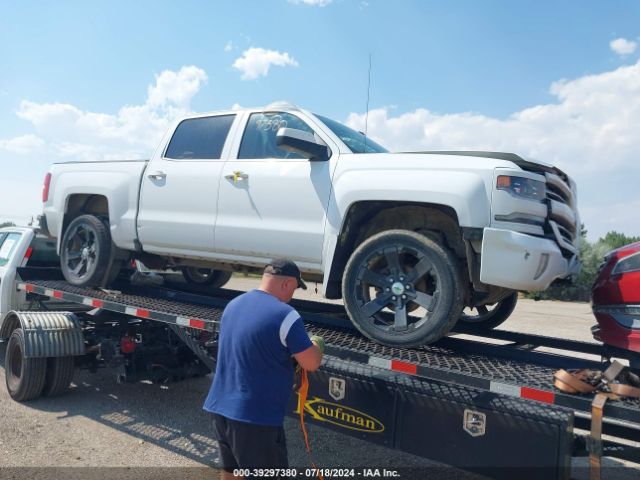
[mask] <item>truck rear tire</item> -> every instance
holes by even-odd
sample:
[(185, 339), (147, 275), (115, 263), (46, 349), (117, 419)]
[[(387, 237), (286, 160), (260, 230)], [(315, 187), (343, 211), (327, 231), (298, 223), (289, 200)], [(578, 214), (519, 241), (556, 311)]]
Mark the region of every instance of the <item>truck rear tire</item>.
[(213, 289), (220, 288), (226, 284), (230, 279), (232, 275), (232, 272), (228, 271), (194, 267), (182, 267), (182, 275), (188, 284), (202, 286), (208, 286)]
[[(507, 320), (513, 312), (517, 303), (518, 297), (518, 293), (514, 292), (502, 300), (492, 305), (486, 305), (465, 309), (461, 315), (457, 327), (460, 331), (477, 332), (484, 332), (496, 328)], [(474, 309), (478, 315), (471, 314)]]
[(448, 333), (458, 319), (462, 310), (461, 287), (456, 260), (450, 252), (423, 235), (407, 230), (388, 230), (373, 236), (363, 242), (352, 254), (346, 266), (343, 281), (343, 298), (347, 312), (355, 327), (363, 334), (373, 340), (389, 346), (413, 347), (436, 341)]
[(47, 367), (42, 395), (49, 397), (56, 396), (66, 392), (74, 376), (75, 370), (74, 358), (71, 355), (66, 357), (53, 357), (47, 359)]
[(7, 345), (5, 361), (5, 376), (7, 389), (11, 398), (16, 401), (21, 402), (37, 398), (41, 395), (45, 383), (46, 367), (46, 358), (24, 358), (25, 346), (24, 332), (21, 328), (17, 328), (12, 332)]
[(104, 278), (108, 271), (113, 273), (111, 255), (112, 243), (109, 228), (98, 218), (92, 215), (81, 215), (73, 220), (64, 232), (61, 244), (60, 260), (62, 272), (65, 278), (70, 284), (78, 286), (107, 286), (108, 280)]

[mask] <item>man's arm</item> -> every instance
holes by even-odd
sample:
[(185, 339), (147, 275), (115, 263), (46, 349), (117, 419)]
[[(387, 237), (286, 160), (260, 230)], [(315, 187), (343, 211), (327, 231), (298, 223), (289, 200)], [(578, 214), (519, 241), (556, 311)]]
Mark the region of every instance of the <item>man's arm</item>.
[(321, 364), (322, 354), (319, 346), (314, 342), (313, 342), (312, 346), (303, 351), (293, 355), (296, 360), (300, 366), (304, 369), (308, 371), (315, 371), (319, 368)]
[(321, 362), (324, 344), (323, 340), (319, 337), (315, 337), (309, 338), (301, 318), (294, 309), (287, 317), (294, 320), (292, 322), (285, 318), (281, 328), (281, 338), (285, 337), (282, 345), (286, 346), (291, 354), (302, 368), (309, 371), (314, 371), (318, 369)]

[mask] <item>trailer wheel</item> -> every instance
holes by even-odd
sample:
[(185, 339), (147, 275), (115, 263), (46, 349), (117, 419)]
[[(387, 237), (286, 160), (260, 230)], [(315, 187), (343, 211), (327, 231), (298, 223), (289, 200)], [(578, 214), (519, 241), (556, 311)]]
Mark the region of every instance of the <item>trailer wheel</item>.
[(66, 392), (73, 378), (75, 371), (74, 359), (71, 355), (66, 357), (53, 357), (47, 359), (47, 368), (44, 386), (42, 394), (49, 397), (59, 395)]
[(92, 215), (81, 215), (71, 222), (64, 233), (61, 245), (60, 259), (62, 272), (65, 278), (70, 284), (80, 286), (100, 286), (105, 279), (105, 275), (109, 269), (111, 261), (110, 257), (112, 245), (109, 229), (100, 219)]
[(17, 328), (12, 332), (7, 345), (5, 361), (5, 376), (7, 389), (11, 398), (19, 402), (35, 399), (41, 395), (45, 381), (46, 369), (46, 358), (24, 358), (25, 344), (24, 333), (21, 328)]
[(182, 273), (184, 278), (190, 285), (208, 286), (214, 289), (223, 287), (230, 279), (232, 275), (232, 272), (228, 271), (194, 267), (182, 267)]
[(517, 303), (518, 297), (518, 293), (514, 292), (502, 300), (492, 305), (487, 305), (470, 308), (466, 308), (460, 316), (458, 325), (460, 330), (469, 331), (487, 331), (496, 328), (507, 320), (513, 312)]
[(456, 322), (463, 308), (457, 264), (452, 254), (432, 240), (415, 232), (404, 230), (389, 230), (370, 237), (355, 250), (347, 263), (343, 279), (343, 297), (346, 309), (355, 327), (366, 336), (380, 343), (391, 346), (412, 347), (436, 341), (446, 334)]

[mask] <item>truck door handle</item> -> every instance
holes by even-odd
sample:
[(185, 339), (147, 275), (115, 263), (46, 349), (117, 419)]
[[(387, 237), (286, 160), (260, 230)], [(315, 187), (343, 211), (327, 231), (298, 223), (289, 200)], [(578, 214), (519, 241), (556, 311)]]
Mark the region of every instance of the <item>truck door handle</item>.
[(231, 174), (229, 174), (225, 176), (226, 179), (231, 180), (234, 182), (238, 182), (238, 181), (247, 179), (249, 175), (245, 173), (240, 171), (235, 171)]
[(166, 174), (164, 172), (160, 171), (156, 171), (156, 172), (149, 174), (148, 173), (148, 178), (155, 180), (160, 180), (165, 178), (166, 176)]

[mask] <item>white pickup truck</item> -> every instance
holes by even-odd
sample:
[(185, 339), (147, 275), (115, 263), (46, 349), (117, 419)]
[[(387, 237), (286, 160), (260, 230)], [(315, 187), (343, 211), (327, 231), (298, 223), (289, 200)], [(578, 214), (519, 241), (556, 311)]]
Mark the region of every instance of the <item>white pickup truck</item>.
[(296, 261), (307, 280), (321, 283), (326, 298), (343, 298), (350, 319), (363, 334), (386, 345), (411, 346), (432, 342), (446, 334), (460, 320), (478, 328), (491, 328), (505, 320), (514, 308), (518, 290), (544, 290), (556, 279), (569, 278), (578, 272), (579, 223), (575, 183), (561, 170), (508, 153), (484, 152), (437, 152), (391, 153), (364, 135), (337, 122), (287, 104), (273, 104), (265, 108), (217, 112), (181, 119), (167, 132), (150, 161), (115, 161), (55, 163), (43, 182), (44, 226), (57, 241), (63, 274), (74, 285), (106, 286), (122, 266), (136, 258), (152, 269), (183, 268), (207, 272), (258, 271), (273, 257), (284, 256)]

